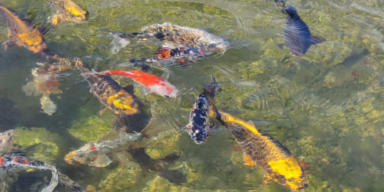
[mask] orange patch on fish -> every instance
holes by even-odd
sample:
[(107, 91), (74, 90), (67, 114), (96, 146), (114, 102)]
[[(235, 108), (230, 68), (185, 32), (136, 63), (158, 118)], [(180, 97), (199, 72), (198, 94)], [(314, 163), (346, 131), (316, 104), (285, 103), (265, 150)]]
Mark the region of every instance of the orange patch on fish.
[(92, 151), (96, 151), (98, 149), (94, 146), (91, 146), (90, 149)]
[(246, 154), (244, 152), (243, 157), (243, 164), (246, 166), (255, 166), (256, 165), (254, 161)]
[(158, 58), (163, 60), (167, 60), (171, 58), (171, 50), (166, 48), (160, 48), (157, 54)]
[(5, 161), (1, 156), (0, 158), (0, 166), (2, 166), (5, 162)]
[(77, 153), (73, 151), (73, 152), (68, 153), (65, 157), (64, 159), (66, 163), (67, 162), (69, 164), (71, 164), (72, 160), (72, 159), (76, 154)]

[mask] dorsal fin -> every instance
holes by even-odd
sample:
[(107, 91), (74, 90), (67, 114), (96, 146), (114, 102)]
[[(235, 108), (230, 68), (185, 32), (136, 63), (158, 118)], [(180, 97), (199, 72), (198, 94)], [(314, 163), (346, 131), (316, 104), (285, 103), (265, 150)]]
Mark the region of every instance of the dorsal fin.
[(255, 127), (255, 126), (252, 120), (248, 120), (247, 123)]
[(311, 39), (311, 44), (313, 44), (313, 45), (321, 43), (325, 41), (327, 39), (317, 36), (312, 36)]

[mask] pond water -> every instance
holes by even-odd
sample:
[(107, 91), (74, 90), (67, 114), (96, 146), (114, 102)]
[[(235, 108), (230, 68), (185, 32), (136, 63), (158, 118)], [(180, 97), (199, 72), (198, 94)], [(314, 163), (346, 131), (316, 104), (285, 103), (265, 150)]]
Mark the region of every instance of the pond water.
[[(88, 21), (80, 23), (64, 23), (57, 27), (51, 27), (47, 19), (51, 13), (46, 0), (0, 0), (2, 4), (23, 16), (37, 26), (50, 29), (44, 36), (50, 51), (65, 57), (78, 57), (97, 71), (112, 69), (133, 69), (126, 63), (133, 58), (151, 57), (158, 45), (149, 43), (132, 43), (115, 54), (111, 52), (112, 37), (107, 31), (124, 32), (138, 32), (143, 26), (166, 22), (202, 29), (228, 40), (231, 46), (224, 54), (209, 56), (188, 66), (168, 65), (169, 81), (179, 89), (180, 94), (176, 99), (166, 98), (147, 93), (138, 85), (126, 78), (113, 78), (123, 86), (133, 84), (135, 95), (145, 107), (145, 123), (151, 118), (145, 129), (149, 135), (140, 144), (151, 158), (150, 162), (138, 162), (126, 146), (111, 151), (109, 155), (114, 162), (103, 169), (84, 165), (68, 165), (64, 160), (65, 154), (80, 147), (86, 143), (105, 139), (104, 135), (114, 128), (114, 115), (107, 111), (100, 116), (99, 111), (104, 107), (89, 92), (89, 85), (77, 71), (68, 71), (59, 75), (61, 94), (52, 95), (52, 99), (57, 105), (57, 111), (52, 115), (42, 113), (39, 96), (27, 96), (22, 88), (32, 78), (31, 70), (44, 59), (22, 47), (13, 47), (6, 50), (0, 48), (0, 130), (17, 129), (19, 134), (18, 145), (31, 158), (51, 163), (88, 191), (264, 191), (288, 191), (290, 190), (274, 182), (263, 184), (264, 172), (258, 167), (244, 166), (242, 160), (243, 155), (229, 130), (219, 125), (211, 132), (206, 143), (197, 146), (180, 128), (187, 124), (191, 107), (213, 75), (220, 84), (221, 92), (216, 95), (216, 104), (220, 109), (245, 120), (253, 120), (259, 129), (282, 143), (304, 165), (309, 187), (302, 191), (384, 191), (384, 0), (317, 0), (287, 0), (287, 4), (295, 6), (313, 34), (325, 38), (325, 42), (311, 47), (304, 56), (293, 56), (287, 48), (280, 48), (279, 44), (284, 43), (284, 30), (287, 18), (271, 0), (168, 0), (74, 0), (78, 5), (89, 12)], [(21, 172), (7, 183), (9, 191), (38, 191), (49, 182), (50, 175), (43, 172)], [(147, 168), (173, 153), (178, 154), (179, 158), (173, 162), (162, 162), (170, 170), (177, 170), (186, 177), (179, 183), (171, 182), (163, 177), (160, 170)], [(0, 42), (8, 40), (5, 22), (0, 22)], [(70, 191), (60, 185), (56, 191)], [(153, 70), (160, 76), (162, 71)]]

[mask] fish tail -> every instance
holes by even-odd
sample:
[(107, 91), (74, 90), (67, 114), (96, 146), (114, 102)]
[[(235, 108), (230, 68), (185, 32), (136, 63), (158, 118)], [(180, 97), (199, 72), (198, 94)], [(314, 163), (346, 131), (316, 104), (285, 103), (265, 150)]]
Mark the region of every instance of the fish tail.
[(219, 85), (216, 80), (212, 75), (211, 77), (211, 83), (207, 86), (205, 87), (204, 92), (203, 94), (208, 97), (208, 98), (213, 100), (215, 95), (217, 91), (220, 91), (219, 86)]
[(225, 125), (224, 121), (221, 119), (221, 115), (215, 104), (215, 100), (214, 99), (216, 92), (220, 92), (221, 90), (219, 87), (219, 83), (217, 83), (216, 79), (215, 79), (212, 74), (211, 79), (211, 83), (204, 89), (204, 93), (202, 94), (206, 95), (209, 100), (210, 106), (211, 108), (210, 113), (211, 115), (209, 116), (214, 116), (221, 124)]

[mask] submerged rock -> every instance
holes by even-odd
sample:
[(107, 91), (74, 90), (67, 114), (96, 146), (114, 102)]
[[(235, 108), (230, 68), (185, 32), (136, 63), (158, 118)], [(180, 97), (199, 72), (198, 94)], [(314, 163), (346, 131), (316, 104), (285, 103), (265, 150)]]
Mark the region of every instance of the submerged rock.
[[(109, 113), (105, 113), (101, 116), (96, 115), (86, 116), (85, 114), (81, 114), (79, 119), (74, 121), (69, 129), (69, 133), (74, 137), (80, 140), (87, 142), (95, 142), (99, 140), (102, 136), (106, 135), (109, 131), (113, 129), (113, 119), (115, 118), (113, 114), (108, 112)], [(81, 112), (79, 113), (84, 113), (85, 111)]]
[(59, 135), (50, 132), (43, 128), (30, 128), (20, 127), (15, 129), (15, 133), (14, 144), (20, 147), (27, 150), (27, 154), (34, 159), (41, 161), (47, 162), (51, 162), (55, 160), (59, 152), (59, 146), (61, 142)]
[(181, 134), (178, 130), (174, 129), (170, 129), (162, 132), (157, 136), (149, 139), (145, 141), (145, 147), (146, 145), (145, 151), (150, 157), (154, 159), (158, 159), (163, 158), (172, 153), (177, 152), (179, 151), (179, 147), (178, 147)]
[(103, 192), (107, 192), (128, 191), (132, 191), (136, 189), (137, 189), (140, 184), (144, 179), (142, 174), (141, 167), (137, 163), (130, 161), (123, 165), (118, 167), (110, 172), (98, 185), (99, 189), (96, 191)]

